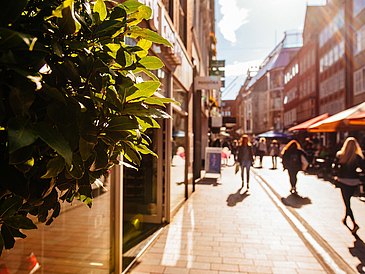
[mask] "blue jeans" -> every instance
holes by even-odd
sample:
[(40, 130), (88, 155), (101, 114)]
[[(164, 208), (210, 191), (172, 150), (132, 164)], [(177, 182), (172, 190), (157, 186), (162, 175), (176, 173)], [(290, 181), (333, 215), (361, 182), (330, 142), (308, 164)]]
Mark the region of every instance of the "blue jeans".
[(251, 164), (251, 161), (243, 161), (240, 163), (241, 169), (241, 174), (242, 182), (244, 182), (244, 168), (246, 168), (246, 182), (249, 183), (249, 176)]

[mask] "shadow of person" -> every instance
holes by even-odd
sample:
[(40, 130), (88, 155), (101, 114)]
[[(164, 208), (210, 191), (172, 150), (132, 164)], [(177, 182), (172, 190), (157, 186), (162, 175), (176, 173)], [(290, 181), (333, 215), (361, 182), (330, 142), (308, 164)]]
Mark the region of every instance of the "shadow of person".
[(242, 202), (245, 198), (249, 196), (249, 195), (246, 190), (245, 192), (241, 194), (241, 189), (242, 188), (238, 189), (236, 193), (232, 194), (230, 194), (227, 198), (226, 203), (227, 201), (227, 206), (231, 207), (236, 206), (237, 203)]
[(353, 247), (349, 247), (349, 250), (353, 257), (357, 257), (361, 263), (357, 266), (358, 273), (365, 273), (365, 244), (359, 236), (355, 235), (354, 236), (356, 239)]
[(222, 184), (217, 180), (220, 178), (211, 178), (205, 177), (200, 179), (195, 182), (197, 184), (204, 185), (208, 185), (217, 186)]
[(283, 197), (282, 196), (281, 200), (284, 205), (290, 206), (294, 208), (300, 208), (305, 205), (311, 204), (312, 203), (310, 199), (307, 197), (301, 197), (300, 195), (296, 194), (290, 194), (290, 195), (285, 198)]

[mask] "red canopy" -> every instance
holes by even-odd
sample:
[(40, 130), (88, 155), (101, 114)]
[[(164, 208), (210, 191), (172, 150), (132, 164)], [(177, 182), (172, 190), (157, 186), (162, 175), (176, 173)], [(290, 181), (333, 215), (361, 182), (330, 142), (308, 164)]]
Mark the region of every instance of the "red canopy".
[(365, 111), (358, 113), (352, 115), (347, 118), (349, 119), (365, 119)]
[(297, 125), (292, 127), (288, 129), (288, 131), (301, 130), (307, 130), (310, 126), (327, 118), (330, 116), (328, 113), (326, 113), (319, 116), (313, 118)]

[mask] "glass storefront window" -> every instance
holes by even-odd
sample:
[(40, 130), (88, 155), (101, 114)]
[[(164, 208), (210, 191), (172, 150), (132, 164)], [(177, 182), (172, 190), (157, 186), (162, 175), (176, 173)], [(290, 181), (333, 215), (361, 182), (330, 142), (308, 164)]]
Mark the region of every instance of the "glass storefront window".
[(173, 99), (180, 103), (181, 105), (181, 109), (185, 111), (187, 110), (186, 102), (187, 94), (185, 90), (179, 85), (174, 81), (173, 87), (173, 91), (172, 95)]
[[(124, 214), (156, 215), (157, 211), (156, 207), (157, 203), (157, 157), (150, 154), (143, 156), (140, 167), (138, 167), (138, 170), (131, 168), (124, 167), (123, 175), (124, 189), (123, 195), (124, 197)], [(155, 152), (157, 151), (157, 129), (150, 129), (146, 132), (152, 142), (150, 149)]]
[(98, 273), (103, 273), (108, 274), (112, 272), (110, 264), (112, 260), (110, 229), (110, 191), (108, 183), (105, 183), (105, 189), (97, 188), (93, 191), (94, 196), (92, 208), (90, 209), (83, 203), (78, 200), (74, 200), (72, 204), (66, 203), (61, 204), (61, 210), (60, 214), (51, 225), (47, 226), (42, 223), (38, 223), (36, 217), (32, 220), (38, 226), (38, 230), (27, 230), (23, 232), (28, 236), (24, 239), (17, 238), (14, 248), (9, 250), (4, 250), (0, 258), (0, 273), (50, 273), (54, 274), (73, 273), (83, 273), (87, 274)]
[(173, 210), (181, 201), (185, 199), (185, 171), (186, 149), (186, 128), (185, 126), (187, 117), (173, 110), (173, 117), (172, 124), (173, 122), (172, 139), (171, 172), (171, 191), (170, 195), (171, 205), (171, 210)]

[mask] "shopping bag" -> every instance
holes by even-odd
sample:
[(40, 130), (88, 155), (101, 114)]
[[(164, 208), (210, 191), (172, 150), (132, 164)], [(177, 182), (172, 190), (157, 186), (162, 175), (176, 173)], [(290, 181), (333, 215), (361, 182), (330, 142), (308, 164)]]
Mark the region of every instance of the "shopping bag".
[(303, 155), (301, 155), (301, 161), (302, 169), (304, 172), (307, 168), (309, 164), (309, 163), (305, 156)]
[(237, 174), (239, 170), (240, 166), (237, 162), (235, 165), (235, 174)]

